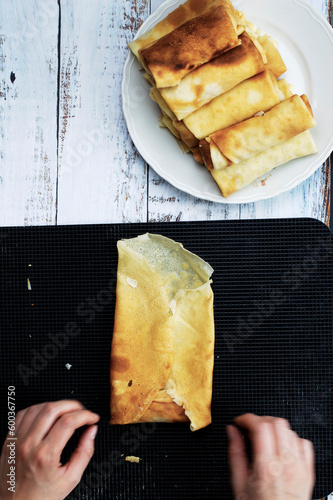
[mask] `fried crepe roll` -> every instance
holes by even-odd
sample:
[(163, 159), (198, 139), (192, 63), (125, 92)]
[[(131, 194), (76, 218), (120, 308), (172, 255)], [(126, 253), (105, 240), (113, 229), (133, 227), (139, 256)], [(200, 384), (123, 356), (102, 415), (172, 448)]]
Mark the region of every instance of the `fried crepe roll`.
[(176, 119), (176, 117), (172, 110), (169, 107), (165, 101), (162, 97), (160, 91), (156, 87), (152, 87), (150, 90), (150, 96), (152, 100), (158, 104), (163, 113), (164, 113), (172, 120)]
[(288, 83), (289, 82), (285, 79), (280, 79), (282, 80), (278, 80), (278, 85), (280, 89), (284, 94), (286, 98), (288, 98), (292, 96), (294, 94), (292, 85)]
[(210, 136), (211, 142), (211, 148), (216, 146), (221, 154), (221, 160), (225, 162), (221, 166), (227, 166), (233, 163), (238, 163), (259, 153), (271, 147), (284, 142), (298, 134), (316, 126), (316, 122), (306, 95), (299, 96), (294, 95), (274, 107), (266, 113), (252, 118), (215, 133)]
[(277, 42), (266, 34), (266, 35), (261, 36), (257, 39), (264, 50), (267, 58), (267, 67), (272, 71), (276, 78), (278, 78), (287, 71), (286, 67), (279, 51)]
[(174, 119), (173, 122), (174, 127), (177, 129), (180, 135), (183, 142), (190, 148), (195, 148), (199, 145), (199, 141), (188, 129), (184, 124), (183, 121), (179, 121), (176, 119)]
[(169, 14), (166, 18), (162, 20), (150, 30), (128, 44), (133, 53), (141, 63), (139, 52), (142, 49), (150, 46), (159, 39), (171, 32), (186, 22), (198, 16), (216, 6), (220, 5), (227, 9), (229, 9), (236, 18), (239, 26), (237, 26), (237, 34), (241, 34), (244, 28), (241, 24), (238, 18), (235, 10), (229, 0), (187, 0), (187, 1)]
[(200, 142), (200, 149), (206, 166), (209, 170), (221, 191), (222, 195), (226, 198), (233, 193), (248, 185), (262, 175), (268, 173), (276, 167), (295, 159), (312, 154), (316, 153), (317, 149), (310, 131), (307, 130), (282, 143), (267, 149), (239, 163), (224, 167), (224, 160), (218, 148), (215, 147), (211, 148), (208, 142), (204, 140)]
[(161, 38), (149, 47), (139, 51), (143, 67), (153, 76), (157, 88), (170, 87), (176, 86), (189, 73), (205, 63), (240, 44), (237, 31), (237, 21), (231, 10), (220, 5), (211, 8), (201, 15), (186, 22), (170, 33)]
[(292, 160), (305, 156), (316, 153), (317, 149), (312, 137), (311, 132), (308, 130), (284, 142), (268, 149), (239, 163), (217, 170), (212, 170), (211, 173), (219, 187), (224, 197), (226, 197), (246, 186), (262, 175), (268, 173), (276, 167)]
[(247, 34), (244, 33), (240, 36), (241, 44), (217, 57), (193, 71), (183, 78), (178, 86), (168, 88), (160, 89), (161, 95), (175, 114), (179, 121), (184, 118), (210, 101), (214, 98), (228, 91), (241, 82), (265, 70), (264, 61), (262, 55), (255, 44)]
[(184, 249), (182, 245), (160, 235), (146, 234), (135, 238), (118, 242), (118, 264), (115, 319), (111, 351), (110, 379), (111, 383), (111, 424), (125, 424), (139, 422), (189, 422), (192, 431), (207, 426), (211, 421), (212, 378), (214, 355), (214, 335), (213, 296), (210, 277), (213, 271), (210, 265), (197, 256)]
[(204, 138), (219, 130), (223, 129), (247, 119), (253, 116), (260, 111), (267, 111), (286, 98), (278, 85), (276, 78), (270, 71), (267, 70), (239, 84), (228, 92), (217, 97), (184, 119), (184, 123), (194, 136), (200, 139)]

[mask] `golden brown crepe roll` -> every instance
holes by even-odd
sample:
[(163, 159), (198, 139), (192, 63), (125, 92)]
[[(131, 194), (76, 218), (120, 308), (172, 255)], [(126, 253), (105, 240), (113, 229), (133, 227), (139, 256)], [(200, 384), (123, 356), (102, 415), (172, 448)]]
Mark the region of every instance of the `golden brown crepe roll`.
[(217, 97), (204, 106), (185, 118), (184, 123), (193, 135), (199, 139), (202, 139), (221, 129), (226, 128), (254, 116), (258, 111), (266, 111), (270, 109), (281, 101), (285, 99), (283, 92), (280, 89), (276, 79), (272, 73), (267, 70), (239, 84), (228, 92)]
[(176, 117), (172, 110), (169, 107), (161, 95), (160, 91), (156, 87), (152, 87), (150, 91), (150, 96), (153, 101), (157, 103), (162, 111), (173, 120), (177, 118)]
[(158, 104), (165, 118), (167, 117), (168, 119), (163, 120), (164, 125), (172, 132), (175, 137), (182, 140), (184, 144), (184, 151), (189, 153), (189, 148), (193, 148), (197, 147), (199, 142), (196, 138), (187, 128), (182, 121), (178, 121), (176, 117), (162, 97), (159, 89), (152, 87), (150, 93), (152, 100)]
[(188, 21), (160, 39), (149, 47), (139, 51), (143, 66), (154, 78), (157, 88), (172, 87), (179, 84), (182, 78), (195, 69), (226, 51), (240, 44), (237, 32), (237, 21), (231, 10), (220, 5), (212, 8), (195, 18)]
[(174, 119), (173, 122), (174, 127), (179, 131), (182, 141), (190, 148), (194, 148), (198, 146), (199, 142), (199, 141), (189, 130), (184, 124), (183, 121), (179, 121), (176, 119)]
[(143, 73), (143, 77), (151, 87), (154, 86), (154, 81), (152, 77), (149, 73), (145, 72)]
[(224, 197), (226, 197), (246, 186), (262, 175), (268, 173), (276, 167), (296, 158), (316, 153), (317, 149), (312, 137), (311, 132), (307, 130), (282, 143), (268, 149), (239, 163), (222, 168), (215, 169), (219, 162), (218, 156), (220, 153), (216, 147), (215, 154), (214, 169), (209, 171), (218, 185)]
[(287, 71), (286, 67), (279, 51), (277, 47), (278, 46), (277, 42), (266, 34), (258, 38), (259, 43), (260, 43), (264, 50), (267, 58), (267, 68), (272, 71), (276, 78), (279, 78), (283, 73)]
[(186, 22), (203, 13), (215, 6), (222, 5), (226, 8), (229, 8), (237, 18), (238, 23), (237, 34), (240, 34), (244, 28), (241, 22), (238, 18), (235, 10), (229, 0), (187, 0), (187, 1), (169, 14), (166, 18), (162, 20), (150, 30), (128, 44), (133, 53), (139, 60), (141, 62), (139, 55), (139, 50), (152, 45), (156, 41), (177, 28)]
[(175, 114), (179, 121), (184, 118), (210, 101), (217, 96), (226, 92), (234, 87), (241, 82), (265, 70), (263, 58), (255, 44), (247, 34), (243, 33), (240, 37), (241, 45), (224, 53), (198, 68), (190, 73), (181, 80), (180, 84), (174, 87), (160, 89), (161, 95)]
[(184, 249), (182, 245), (162, 236), (146, 234), (135, 238), (118, 242), (118, 264), (115, 319), (111, 351), (110, 379), (111, 383), (111, 424), (124, 424), (149, 421), (174, 422), (190, 421), (192, 430), (200, 429), (211, 422), (212, 377), (214, 356), (214, 337), (213, 294), (210, 284), (211, 266), (197, 256)]
[(192, 153), (195, 160), (202, 165), (204, 165), (204, 163), (200, 150), (199, 145), (195, 147), (190, 149), (190, 150)]
[(280, 79), (282, 80), (278, 80), (278, 84), (280, 89), (284, 94), (286, 98), (288, 98), (292, 96), (294, 94), (292, 85), (288, 83), (289, 82), (285, 79)]
[(306, 96), (301, 96), (295, 95), (277, 105), (263, 115), (252, 118), (215, 133), (210, 136), (211, 142), (211, 149), (213, 144), (218, 148), (225, 162), (224, 167), (233, 163), (238, 163), (259, 153), (271, 147), (284, 142), (298, 134), (315, 126), (316, 122), (313, 116), (312, 111)]
[(178, 139), (182, 139), (181, 138), (179, 131), (175, 128), (173, 124), (173, 120), (167, 115), (162, 112), (161, 119), (164, 126), (164, 127), (168, 128), (171, 133)]

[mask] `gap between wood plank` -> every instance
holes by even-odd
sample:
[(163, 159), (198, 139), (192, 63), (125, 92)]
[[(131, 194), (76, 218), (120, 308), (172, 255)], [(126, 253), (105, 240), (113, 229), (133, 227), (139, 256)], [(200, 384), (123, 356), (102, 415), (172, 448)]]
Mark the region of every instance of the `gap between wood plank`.
[(56, 190), (56, 194), (55, 192), (56, 197), (55, 218), (55, 225), (58, 225), (58, 195), (59, 173), (59, 146), (60, 124), (60, 95), (61, 73), (61, 7), (60, 0), (57, 0), (59, 8), (58, 27), (58, 61), (57, 90), (57, 117), (56, 115), (57, 123), (57, 151), (56, 153), (57, 163)]

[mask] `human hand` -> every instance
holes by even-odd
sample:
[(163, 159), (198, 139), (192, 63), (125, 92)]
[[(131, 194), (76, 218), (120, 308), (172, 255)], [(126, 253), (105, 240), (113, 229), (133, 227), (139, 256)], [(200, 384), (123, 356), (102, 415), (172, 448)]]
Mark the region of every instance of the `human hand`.
[[(94, 440), (97, 430), (96, 422), (100, 419), (99, 415), (86, 410), (80, 402), (71, 400), (50, 402), (32, 406), (17, 413), (15, 421), (15, 441), (8, 435), (3, 446), (0, 461), (0, 500), (63, 500), (77, 485), (94, 452)], [(90, 425), (80, 437), (78, 445), (68, 462), (62, 466), (60, 460), (61, 454), (66, 444), (76, 429), (84, 425)], [(15, 443), (15, 493), (9, 490), (9, 466), (8, 462), (10, 450), (7, 445), (11, 442)]]
[(297, 434), (291, 430), (289, 423), (286, 419), (267, 417), (262, 417), (252, 414), (246, 414), (233, 419), (239, 427), (246, 429), (252, 446), (252, 464), (249, 464), (245, 443), (241, 432), (235, 426), (227, 426), (227, 431), (229, 438), (229, 459), (231, 470), (231, 481), (236, 500), (310, 500), (315, 481), (313, 444), (309, 441), (299, 438)]

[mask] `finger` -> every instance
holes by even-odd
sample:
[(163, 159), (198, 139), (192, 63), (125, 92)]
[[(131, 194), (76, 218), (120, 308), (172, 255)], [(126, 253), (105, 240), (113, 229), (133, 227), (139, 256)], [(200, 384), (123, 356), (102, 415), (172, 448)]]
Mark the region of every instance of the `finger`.
[(312, 466), (314, 466), (314, 449), (313, 444), (311, 441), (304, 439), (299, 438), (300, 450), (301, 457), (303, 458), (306, 463)]
[(258, 423), (261, 422), (273, 423), (278, 420), (280, 424), (286, 426), (290, 428), (290, 424), (289, 424), (288, 420), (282, 418), (269, 416), (259, 416), (255, 414), (249, 413), (235, 417), (234, 422), (241, 427), (247, 428), (249, 430), (253, 427)]
[(295, 457), (297, 460), (300, 459), (302, 451), (302, 446), (301, 441), (298, 435), (295, 431), (290, 431), (290, 445), (293, 450), (294, 450), (293, 453)]
[(20, 428), (21, 424), (22, 421), (28, 409), (29, 408), (25, 408), (17, 413), (15, 417), (15, 433), (17, 434)]
[(80, 482), (82, 475), (93, 455), (94, 451), (94, 440), (98, 429), (95, 425), (86, 429), (81, 436), (77, 447), (74, 451), (68, 463), (63, 466), (65, 470), (65, 476), (70, 483), (73, 484), (73, 488)]
[(236, 497), (240, 492), (244, 491), (246, 484), (249, 472), (249, 466), (245, 443), (241, 433), (236, 427), (230, 425), (226, 427), (229, 440), (228, 453), (231, 472), (231, 480), (233, 489)]
[(286, 428), (289, 429), (291, 428), (290, 425), (289, 421), (287, 419), (279, 417), (266, 416), (264, 417), (266, 421), (274, 424), (275, 425), (281, 426)]
[(249, 436), (252, 446), (254, 460), (266, 461), (271, 459), (276, 456), (277, 452), (275, 436), (273, 425), (266, 417), (262, 417), (252, 414), (246, 414), (235, 418), (234, 420), (237, 425), (246, 429), (249, 431)]
[(273, 425), (264, 421), (257, 424), (254, 429), (250, 431), (249, 436), (252, 445), (253, 453), (253, 462), (266, 462), (276, 457), (277, 452), (274, 429), (273, 430)]
[(292, 462), (295, 456), (294, 441), (294, 436), (293, 431), (291, 431), (289, 422), (283, 419), (275, 419), (273, 422), (274, 427), (277, 452), (280, 458), (283, 459), (283, 463), (287, 464)]
[(28, 411), (22, 422), (21, 427), (23, 426), (29, 434), (29, 438), (36, 444), (41, 442), (46, 436), (57, 420), (64, 414), (84, 409), (83, 405), (79, 402), (74, 400), (61, 400), (59, 401), (44, 403), (37, 413), (32, 409), (28, 409)]
[(21, 436), (26, 434), (30, 428), (34, 420), (46, 403), (41, 403), (39, 404), (30, 406), (24, 409), (17, 413), (16, 418), (16, 433)]
[(57, 456), (60, 456), (66, 444), (75, 431), (77, 429), (85, 425), (91, 425), (96, 423), (100, 420), (100, 416), (87, 410), (78, 411), (67, 413), (61, 416), (50, 430), (44, 441)]
[(255, 415), (257, 414), (248, 413), (236, 417), (233, 419), (235, 423), (239, 426), (248, 429), (250, 432), (260, 421), (261, 423), (266, 422), (270, 422), (273, 417), (261, 416)]

